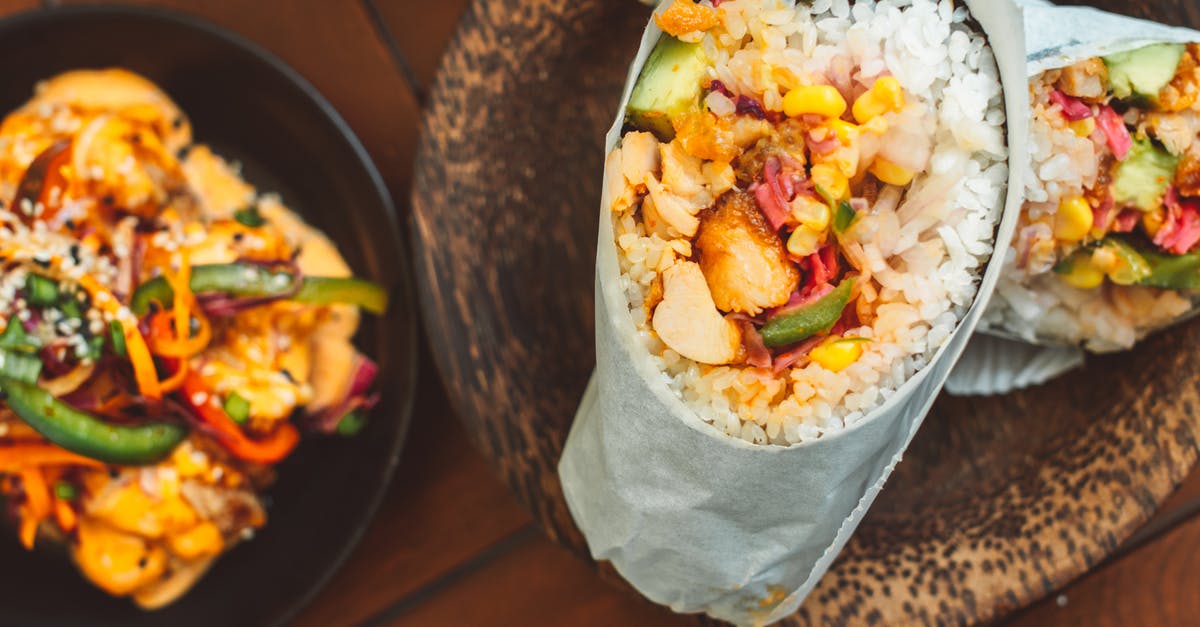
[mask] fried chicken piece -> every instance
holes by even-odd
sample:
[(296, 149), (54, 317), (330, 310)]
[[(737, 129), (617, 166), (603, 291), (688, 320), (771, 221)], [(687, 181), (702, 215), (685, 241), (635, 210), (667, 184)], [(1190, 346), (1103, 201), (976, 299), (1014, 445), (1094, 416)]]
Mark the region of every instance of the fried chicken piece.
[(1055, 84), (1058, 89), (1070, 96), (1079, 98), (1094, 99), (1104, 98), (1106, 92), (1105, 87), (1108, 76), (1108, 69), (1101, 58), (1091, 58), (1062, 69), (1059, 77)]
[(732, 191), (721, 196), (712, 208), (703, 213), (694, 246), (699, 253), (699, 264), (712, 293), (714, 302), (721, 311), (756, 315), (765, 309), (785, 304), (799, 282), (799, 271), (788, 259), (782, 240), (769, 226), (749, 193)]

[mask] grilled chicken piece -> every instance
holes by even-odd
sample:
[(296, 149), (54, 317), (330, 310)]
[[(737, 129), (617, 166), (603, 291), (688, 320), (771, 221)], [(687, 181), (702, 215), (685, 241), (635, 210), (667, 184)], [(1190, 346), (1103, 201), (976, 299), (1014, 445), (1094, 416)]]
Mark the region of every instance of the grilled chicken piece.
[(1142, 127), (1147, 133), (1160, 140), (1170, 153), (1174, 155), (1182, 155), (1188, 150), (1200, 132), (1200, 118), (1193, 111), (1185, 111), (1178, 113), (1153, 112), (1146, 114)]
[(797, 268), (789, 261), (782, 240), (770, 228), (750, 193), (732, 191), (720, 196), (713, 208), (703, 213), (694, 246), (699, 252), (700, 267), (711, 290), (714, 302), (720, 310), (755, 315), (767, 308), (785, 304), (797, 286), (800, 278)]
[(1102, 98), (1105, 94), (1105, 84), (1108, 74), (1107, 68), (1101, 58), (1091, 58), (1062, 69), (1055, 86), (1068, 95), (1076, 97), (1093, 99)]
[(750, 148), (741, 155), (734, 164), (738, 183), (744, 187), (761, 179), (763, 166), (770, 157), (778, 157), (783, 163), (794, 162), (801, 166), (805, 164), (805, 126), (798, 120), (790, 119), (780, 124), (770, 136), (761, 138)]
[(652, 327), (662, 341), (669, 347), (685, 357), (704, 364), (719, 365), (730, 363), (737, 358), (741, 343), (741, 331), (737, 324), (723, 317), (714, 304), (703, 274), (695, 262), (678, 262), (663, 273), (663, 298), (655, 309), (652, 321)]
[(1180, 195), (1187, 197), (1193, 197), (1200, 196), (1200, 145), (1193, 145), (1184, 155), (1176, 172), (1174, 183)]
[(1173, 112), (1182, 111), (1192, 106), (1200, 95), (1200, 45), (1194, 44), (1189, 44), (1179, 63), (1174, 79), (1159, 92), (1158, 105), (1164, 110)]

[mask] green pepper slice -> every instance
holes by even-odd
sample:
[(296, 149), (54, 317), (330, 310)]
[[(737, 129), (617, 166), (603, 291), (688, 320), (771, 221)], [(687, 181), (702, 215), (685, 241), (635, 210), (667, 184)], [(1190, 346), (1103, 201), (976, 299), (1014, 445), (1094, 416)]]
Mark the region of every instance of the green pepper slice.
[[(294, 275), (285, 271), (271, 270), (261, 266), (233, 263), (194, 266), (191, 271), (190, 287), (194, 293), (226, 293), (234, 296), (253, 297), (286, 296), (294, 288)], [(355, 278), (305, 277), (297, 294), (289, 298), (294, 301), (316, 304), (344, 303), (358, 306), (372, 313), (381, 314), (386, 311), (388, 295), (382, 287), (369, 281)], [(131, 299), (131, 310), (140, 317), (148, 312), (153, 301), (169, 309), (174, 296), (173, 290), (164, 277), (157, 277), (144, 283), (136, 289)]]
[(6, 401), (9, 408), (21, 419), (52, 442), (74, 453), (110, 464), (123, 465), (146, 465), (156, 463), (170, 454), (188, 434), (187, 428), (178, 424), (158, 422), (133, 426), (111, 424), (62, 402), (38, 385), (0, 377), (0, 388), (7, 396)]
[(765, 346), (773, 348), (784, 346), (802, 341), (819, 333), (827, 331), (837, 323), (849, 301), (855, 281), (855, 277), (847, 277), (832, 291), (814, 302), (777, 317), (767, 322), (760, 331)]

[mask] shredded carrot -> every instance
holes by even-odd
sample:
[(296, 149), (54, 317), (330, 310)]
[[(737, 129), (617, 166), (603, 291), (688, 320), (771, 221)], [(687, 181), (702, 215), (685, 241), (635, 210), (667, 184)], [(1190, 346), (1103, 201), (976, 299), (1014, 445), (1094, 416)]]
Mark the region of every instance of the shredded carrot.
[(21, 507), (21, 520), (19, 534), (21, 543), (28, 551), (33, 549), (38, 527), (40, 520), (30, 514), (27, 507)]
[(69, 502), (56, 498), (54, 512), (56, 520), (60, 528), (66, 532), (71, 532), (75, 528), (77, 520), (75, 512)]
[(140, 393), (148, 398), (156, 400), (161, 399), (162, 393), (152, 356), (144, 338), (138, 328), (136, 319), (124, 309), (114, 295), (92, 276), (85, 274), (79, 277), (78, 282), (91, 296), (94, 304), (117, 319), (122, 328), (127, 350)]
[(193, 356), (201, 352), (208, 346), (212, 336), (211, 326), (207, 319), (197, 311), (198, 331), (195, 337), (178, 336), (171, 330), (169, 316), (166, 312), (160, 312), (153, 315), (150, 320), (150, 334), (149, 338), (151, 349), (155, 354), (166, 357), (185, 358)]
[(46, 443), (18, 443), (10, 445), (0, 446), (0, 472), (13, 473), (18, 473), (30, 468), (47, 465), (73, 465), (95, 467), (104, 467), (103, 463), (99, 461), (73, 453), (55, 445)]
[(34, 468), (24, 468), (20, 472), (27, 501), (30, 507), (30, 513), (39, 520), (43, 519), (51, 513), (51, 497), (44, 477), (40, 469)]

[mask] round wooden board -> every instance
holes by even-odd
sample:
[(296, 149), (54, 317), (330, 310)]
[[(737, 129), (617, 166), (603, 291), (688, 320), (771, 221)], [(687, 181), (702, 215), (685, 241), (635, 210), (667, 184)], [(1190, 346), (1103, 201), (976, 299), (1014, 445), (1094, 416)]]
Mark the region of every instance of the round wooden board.
[[(475, 0), (451, 44), (425, 119), (414, 193), (414, 236), (422, 305), (433, 351), (456, 407), (480, 449), (550, 536), (586, 558), (586, 545), (571, 520), (557, 479), (556, 464), (593, 362), (593, 266), (604, 138), (649, 11), (631, 0), (524, 1)], [(1200, 353), (1200, 322), (1157, 334), (1130, 353), (1091, 359), (1087, 367), (1042, 387), (999, 398), (940, 398), (898, 470), (855, 536), (791, 623), (974, 622), (1002, 616), (1053, 591), (1106, 557), (1146, 519), (1187, 474), (1197, 459)], [(1200, 25), (1195, 5), (1168, 0), (1127, 4), (1104, 0), (1103, 7), (1177, 24)]]

